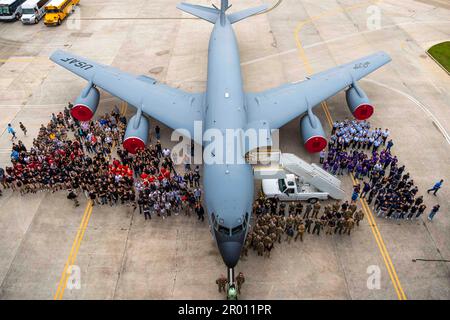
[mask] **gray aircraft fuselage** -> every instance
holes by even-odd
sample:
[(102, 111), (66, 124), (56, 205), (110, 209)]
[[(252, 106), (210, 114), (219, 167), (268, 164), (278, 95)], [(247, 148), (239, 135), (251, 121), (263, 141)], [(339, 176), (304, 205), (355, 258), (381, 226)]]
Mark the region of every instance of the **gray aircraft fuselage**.
[[(204, 164), (204, 178), (205, 198), (208, 215), (221, 254), (226, 265), (231, 268), (235, 266), (239, 260), (241, 249), (245, 239), (252, 210), (252, 205), (254, 194), (254, 185), (252, 168), (250, 164), (241, 164), (237, 161), (233, 163), (215, 164)], [(218, 19), (212, 32), (209, 44), (207, 84), (204, 129), (217, 129), (221, 131), (224, 138), (226, 129), (244, 129), (247, 123), (247, 116), (245, 106), (245, 97), (241, 72), (239, 49), (233, 28), (225, 15), (220, 19)], [(245, 156), (239, 147), (235, 147), (236, 157), (240, 157), (242, 163)], [(223, 153), (231, 150), (226, 150), (225, 143)], [(205, 149), (209, 145), (205, 143)]]
[[(263, 148), (272, 146), (270, 130), (278, 129), (303, 114), (300, 125), (305, 147), (311, 154), (323, 150), (327, 144), (323, 127), (311, 109), (345, 89), (348, 108), (357, 120), (366, 120), (373, 114), (374, 108), (366, 94), (357, 84), (359, 80), (391, 61), (387, 53), (379, 52), (310, 76), (303, 81), (285, 84), (260, 93), (244, 93), (238, 47), (232, 24), (268, 10), (266, 5), (226, 14), (229, 7), (229, 0), (221, 0), (221, 8), (181, 3), (177, 7), (181, 10), (214, 24), (209, 45), (207, 87), (206, 93), (188, 93), (161, 83), (144, 75), (136, 76), (57, 49), (49, 59), (89, 82), (75, 102), (71, 112), (72, 116), (79, 121), (89, 121), (96, 112), (100, 97), (98, 87), (125, 101), (137, 109), (126, 130), (123, 143), (124, 148), (133, 154), (144, 148), (148, 141), (149, 124), (145, 114), (165, 124), (172, 129), (185, 131), (187, 136), (204, 145), (203, 159), (204, 171), (205, 202), (211, 228), (225, 263), (231, 270), (237, 264), (248, 229), (254, 195), (253, 169), (245, 160), (245, 154), (257, 148)], [(203, 138), (195, 136), (197, 122), (202, 122)], [(229, 272), (229, 279), (233, 282), (233, 275)], [(258, 131), (256, 144), (253, 139)], [(230, 139), (229, 131), (234, 129)], [(234, 158), (227, 157), (231, 153)], [(265, 137), (259, 136), (265, 132)]]

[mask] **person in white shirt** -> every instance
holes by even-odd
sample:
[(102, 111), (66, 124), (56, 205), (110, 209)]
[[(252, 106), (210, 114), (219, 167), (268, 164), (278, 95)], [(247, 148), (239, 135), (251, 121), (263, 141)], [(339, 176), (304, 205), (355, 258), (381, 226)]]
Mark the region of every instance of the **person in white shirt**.
[(164, 158), (165, 157), (169, 157), (171, 153), (170, 149), (166, 148), (164, 148), (162, 152)]

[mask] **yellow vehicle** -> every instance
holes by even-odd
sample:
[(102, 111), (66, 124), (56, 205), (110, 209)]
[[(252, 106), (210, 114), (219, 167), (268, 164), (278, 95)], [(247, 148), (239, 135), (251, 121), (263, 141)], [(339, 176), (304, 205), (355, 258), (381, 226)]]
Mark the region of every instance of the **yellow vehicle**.
[(53, 0), (46, 5), (45, 9), (46, 13), (44, 19), (44, 24), (48, 26), (55, 25), (60, 25), (65, 18), (73, 11), (73, 7), (77, 5), (81, 0)]

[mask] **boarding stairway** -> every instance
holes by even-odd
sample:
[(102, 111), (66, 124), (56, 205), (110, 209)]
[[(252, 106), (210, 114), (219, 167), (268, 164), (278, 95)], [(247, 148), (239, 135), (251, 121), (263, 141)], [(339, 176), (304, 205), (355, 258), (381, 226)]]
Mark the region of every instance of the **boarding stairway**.
[(251, 164), (253, 164), (254, 178), (257, 179), (282, 179), (286, 177), (286, 174), (293, 174), (299, 177), (305, 184), (309, 184), (319, 190), (319, 191), (328, 193), (331, 198), (338, 199), (342, 199), (345, 197), (345, 193), (341, 187), (341, 181), (331, 174), (322, 169), (321, 167), (315, 164), (310, 164), (293, 154), (287, 153), (282, 153), (279, 151), (268, 151), (264, 152), (255, 152), (247, 154), (247, 161)]

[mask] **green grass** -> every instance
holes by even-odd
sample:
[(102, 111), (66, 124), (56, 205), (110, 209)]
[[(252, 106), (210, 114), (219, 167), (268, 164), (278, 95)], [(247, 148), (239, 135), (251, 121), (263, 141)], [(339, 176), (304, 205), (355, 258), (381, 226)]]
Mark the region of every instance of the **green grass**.
[(436, 59), (449, 73), (450, 71), (450, 41), (446, 42), (444, 42), (436, 45), (430, 48), (428, 52), (428, 53)]

